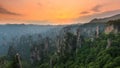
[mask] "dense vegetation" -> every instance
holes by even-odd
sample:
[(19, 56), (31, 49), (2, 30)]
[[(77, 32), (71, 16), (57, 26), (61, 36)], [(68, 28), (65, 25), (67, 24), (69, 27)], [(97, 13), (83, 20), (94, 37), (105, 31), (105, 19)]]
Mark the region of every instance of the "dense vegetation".
[[(39, 61), (36, 64), (32, 65), (28, 61), (22, 60), (22, 64), (23, 68), (31, 68), (33, 66), (33, 68), (51, 68), (49, 67), (54, 68), (119, 68), (120, 66), (120, 34), (116, 34), (116, 35), (111, 33), (111, 34), (108, 35), (102, 34), (98, 37), (100, 38), (93, 38), (95, 39), (87, 38), (82, 38), (82, 43), (80, 48), (76, 48), (76, 35), (72, 35), (74, 34), (67, 32), (69, 33), (66, 33), (65, 39), (60, 46), (62, 46), (62, 49), (60, 49), (59, 53), (55, 52), (55, 54), (50, 54), (47, 56), (46, 54), (44, 57), (44, 59), (46, 55), (47, 58), (47, 60)], [(14, 67), (16, 63), (15, 64), (15, 59), (10, 60), (5, 57), (1, 57), (0, 60), (0, 66), (1, 66), (0, 68), (16, 68)], [(108, 46), (109, 42), (108, 44), (108, 39), (112, 39), (110, 41), (111, 43), (109, 47)]]

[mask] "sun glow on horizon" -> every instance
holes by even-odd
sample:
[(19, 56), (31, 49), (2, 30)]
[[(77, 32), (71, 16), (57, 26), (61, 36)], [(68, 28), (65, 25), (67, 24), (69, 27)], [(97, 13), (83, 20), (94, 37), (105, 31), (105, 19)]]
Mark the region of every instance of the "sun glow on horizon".
[[(94, 0), (86, 0), (88, 1), (84, 0), (16, 0), (18, 1), (14, 0), (10, 0), (12, 1), (6, 0), (0, 0), (0, 20), (5, 20), (10, 21), (8, 20), (17, 21), (44, 21), (51, 22), (48, 24), (69, 24), (73, 23), (73, 24), (78, 21), (79, 22), (86, 22), (92, 18), (89, 18), (90, 15), (102, 14), (104, 12), (112, 11), (120, 9), (119, 5), (120, 1), (116, 0), (113, 3), (113, 0), (100, 0), (102, 1)], [(112, 12), (109, 14), (113, 14)], [(105, 15), (104, 13), (103, 17)]]

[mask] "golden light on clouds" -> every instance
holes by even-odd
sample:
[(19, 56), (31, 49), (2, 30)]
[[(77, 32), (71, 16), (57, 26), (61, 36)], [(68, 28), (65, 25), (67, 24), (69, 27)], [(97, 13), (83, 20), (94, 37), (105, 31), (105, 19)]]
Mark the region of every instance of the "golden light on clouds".
[[(118, 10), (120, 9), (119, 5), (120, 1), (118, 0), (99, 0), (101, 1), (95, 0), (0, 0), (0, 20), (10, 20), (17, 21), (15, 20), (30, 21), (46, 21), (51, 23), (49, 24), (67, 24), (72, 23), (77, 21), (82, 22), (88, 22), (86, 21), (91, 20), (86, 17), (90, 15), (103, 14), (101, 13), (111, 11)], [(113, 14), (112, 11), (111, 14)], [(83, 18), (84, 16), (84, 20)], [(34, 22), (33, 23), (34, 25)], [(41, 25), (41, 22), (40, 23)]]

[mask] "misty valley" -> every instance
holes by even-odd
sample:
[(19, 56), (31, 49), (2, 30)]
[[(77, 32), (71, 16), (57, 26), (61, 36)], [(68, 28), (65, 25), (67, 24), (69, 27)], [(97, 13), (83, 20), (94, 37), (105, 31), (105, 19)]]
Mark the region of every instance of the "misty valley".
[(114, 16), (98, 19), (94, 19), (87, 23), (81, 24), (61, 25), (42, 25), (24, 24), (12, 24), (0, 25), (0, 68), (120, 68), (120, 14)]

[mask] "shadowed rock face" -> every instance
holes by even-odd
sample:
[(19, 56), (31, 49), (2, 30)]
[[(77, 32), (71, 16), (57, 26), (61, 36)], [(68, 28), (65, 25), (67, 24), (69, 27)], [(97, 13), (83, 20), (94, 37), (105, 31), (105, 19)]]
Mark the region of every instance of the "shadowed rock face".
[(117, 22), (119, 23), (115, 25), (115, 27), (120, 33), (120, 20)]
[(115, 20), (107, 22), (107, 26), (105, 32), (105, 33), (109, 33), (112, 32), (116, 33), (120, 32), (120, 19), (116, 20)]

